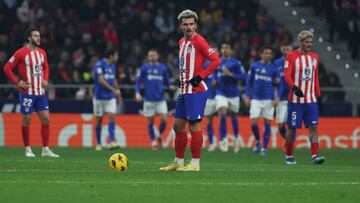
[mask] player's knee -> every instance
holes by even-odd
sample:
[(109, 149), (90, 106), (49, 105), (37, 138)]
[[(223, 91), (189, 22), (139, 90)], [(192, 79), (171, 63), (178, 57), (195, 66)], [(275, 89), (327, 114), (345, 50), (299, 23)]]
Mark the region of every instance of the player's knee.
[(22, 125), (25, 126), (29, 126), (30, 124), (30, 120), (31, 120), (29, 116), (23, 116), (22, 121)]
[(173, 129), (175, 132), (176, 133), (181, 133), (185, 131), (185, 129), (183, 127), (178, 125), (174, 125), (173, 128)]

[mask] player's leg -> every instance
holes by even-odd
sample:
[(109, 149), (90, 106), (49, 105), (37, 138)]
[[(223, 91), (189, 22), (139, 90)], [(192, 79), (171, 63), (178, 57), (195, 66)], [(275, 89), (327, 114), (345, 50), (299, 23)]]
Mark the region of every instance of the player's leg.
[(210, 146), (209, 146), (208, 150), (210, 151), (214, 151), (216, 148), (216, 142), (214, 139), (213, 121), (213, 116), (216, 111), (216, 103), (215, 99), (207, 99), (207, 101), (205, 107), (204, 114), (207, 118), (207, 134)]
[(264, 156), (265, 156), (267, 152), (268, 144), (270, 138), (271, 132), (271, 123), (273, 118), (274, 112), (274, 108), (272, 100), (265, 100), (263, 101), (264, 105), (263, 115), (264, 119), (264, 127), (265, 125), (263, 140), (263, 146), (261, 150), (261, 155)]
[(239, 152), (240, 148), (240, 144), (239, 129), (238, 116), (240, 105), (240, 99), (239, 97), (229, 98), (229, 113), (231, 116), (231, 120), (233, 129), (234, 139), (233, 141), (234, 145), (234, 152), (237, 153)]
[(95, 130), (96, 138), (96, 148), (94, 148), (98, 151), (100, 151), (102, 150), (101, 141), (102, 123), (102, 120), (104, 112), (104, 110), (103, 106), (101, 102), (101, 100), (96, 100), (98, 99), (93, 98), (93, 113), (96, 118)]
[(253, 152), (257, 154), (258, 153), (259, 153), (261, 147), (261, 143), (260, 139), (258, 123), (258, 118), (260, 117), (263, 107), (260, 100), (251, 100), (250, 109), (251, 128), (256, 141), (255, 145), (253, 148)]
[(19, 94), (20, 110), (20, 111), (22, 115), (22, 134), (23, 142), (25, 149), (25, 156), (28, 157), (35, 157), (35, 153), (34, 155), (33, 153), (30, 146), (30, 127), (31, 115), (34, 110), (33, 106), (34, 102), (34, 100), (32, 96), (21, 93)]
[(147, 117), (148, 124), (147, 126), (149, 135), (151, 140), (151, 146), (153, 150), (157, 150), (159, 148), (157, 143), (156, 141), (156, 137), (154, 127), (154, 116), (147, 116), (146, 119)]
[(296, 164), (296, 162), (294, 158), (294, 145), (296, 132), (296, 128), (301, 128), (303, 115), (303, 111), (302, 104), (289, 103), (288, 106), (288, 116), (287, 121), (288, 129), (286, 134), (285, 143), (285, 149), (286, 163), (289, 164)]
[(116, 100), (115, 98), (108, 100), (103, 101), (104, 105), (105, 113), (108, 114), (109, 123), (108, 124), (109, 142), (110, 142), (109, 149), (113, 150), (114, 149), (119, 148), (119, 145), (116, 143), (115, 138), (115, 122), (116, 104)]
[(317, 128), (318, 124), (318, 110), (317, 105), (318, 104), (315, 103), (311, 104), (305, 104), (304, 119), (305, 126), (309, 129), (310, 136), (311, 150), (311, 154), (312, 154), (311, 158), (311, 162), (314, 164), (321, 164), (325, 161), (324, 157), (319, 156), (319, 149), (318, 132)]
[(285, 125), (287, 117), (287, 101), (281, 101), (279, 105), (276, 108), (276, 124), (277, 122), (279, 132), (281, 136), (285, 139), (286, 135), (286, 125)]
[(228, 100), (226, 97), (219, 95), (218, 94), (215, 98), (216, 102), (216, 107), (220, 120), (219, 130), (220, 140), (220, 150), (223, 152), (227, 152), (228, 150), (227, 128), (226, 119), (226, 118), (228, 110), (228, 104), (229, 106)]
[(158, 130), (159, 128), (159, 137), (157, 138), (158, 146), (161, 147), (162, 147), (162, 138), (161, 140), (162, 135), (164, 132), (166, 128), (167, 122), (167, 116), (168, 110), (166, 101), (160, 101), (162, 102), (157, 102), (156, 111), (156, 112), (159, 116), (160, 120), (160, 124)]

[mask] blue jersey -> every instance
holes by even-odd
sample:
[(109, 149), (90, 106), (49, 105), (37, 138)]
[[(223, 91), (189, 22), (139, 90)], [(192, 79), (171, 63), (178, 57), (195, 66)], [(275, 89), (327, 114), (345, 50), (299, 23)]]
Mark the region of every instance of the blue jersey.
[[(234, 57), (230, 57), (226, 60), (222, 57), (222, 62), (219, 68), (217, 69), (215, 77), (217, 82), (217, 85), (216, 94), (231, 98), (240, 96), (240, 91), (238, 87), (238, 81), (240, 80), (245, 81), (247, 77), (247, 75), (243, 66), (239, 60), (238, 60)], [(233, 75), (232, 77), (224, 75), (223, 70), (224, 68), (228, 69)]]
[(95, 99), (106, 100), (110, 99), (115, 98), (115, 94), (110, 90), (101, 84), (100, 83), (98, 79), (98, 76), (102, 75), (104, 79), (109, 85), (114, 86), (116, 78), (115, 77), (116, 73), (115, 64), (107, 64), (104, 58), (98, 61), (95, 65), (94, 70), (94, 94), (93, 96)]
[[(208, 91), (208, 98), (210, 99), (214, 99), (216, 94), (216, 88), (212, 86), (212, 80), (214, 80), (214, 76), (213, 75), (215, 74), (212, 74), (210, 75), (204, 79), (205, 82), (208, 88), (207, 93)], [(208, 61), (207, 59), (204, 64), (204, 65), (205, 70), (210, 63), (209, 59)]]
[(278, 95), (279, 93), (280, 100), (288, 100), (288, 96), (290, 89), (286, 83), (285, 84), (284, 75), (284, 65), (285, 61), (284, 57), (280, 57), (274, 61), (274, 63), (279, 70), (280, 76), (279, 90)]
[(251, 66), (248, 74), (248, 78), (246, 84), (246, 96), (252, 99), (259, 100), (270, 100), (274, 99), (274, 88), (273, 90), (274, 85), (274, 81), (280, 77), (278, 68), (272, 63), (266, 64), (261, 63), (261, 61), (257, 61), (250, 65)]
[(170, 85), (169, 81), (169, 77), (167, 67), (163, 64), (152, 65), (150, 64), (146, 64), (141, 67), (139, 75), (136, 81), (135, 90), (138, 94), (140, 91), (140, 85), (143, 81), (144, 85), (144, 100), (147, 101), (160, 101), (164, 100), (163, 93), (163, 85), (164, 85), (168, 87)]

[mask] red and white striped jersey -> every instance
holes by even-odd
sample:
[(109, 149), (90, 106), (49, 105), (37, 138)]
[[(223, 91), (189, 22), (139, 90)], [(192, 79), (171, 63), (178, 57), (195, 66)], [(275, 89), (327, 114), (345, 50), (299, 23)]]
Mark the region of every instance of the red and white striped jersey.
[(4, 68), (4, 71), (11, 82), (17, 85), (19, 81), (12, 71), (16, 66), (18, 69), (19, 76), (22, 81), (30, 83), (30, 87), (27, 89), (19, 88), (20, 92), (30, 95), (42, 95), (46, 93), (42, 85), (43, 80), (47, 81), (49, 76), (49, 68), (47, 60), (46, 52), (40, 48), (36, 48), (35, 50), (31, 51), (29, 47), (25, 46), (16, 51), (6, 64)]
[[(284, 66), (284, 71), (285, 75), (284, 77), (285, 81), (290, 88), (290, 90), (288, 98), (289, 102), (296, 103), (312, 103), (317, 102), (317, 98), (315, 98), (320, 96), (320, 88), (318, 75), (319, 59), (318, 55), (313, 52), (309, 52), (303, 55), (299, 50), (295, 50), (287, 54)], [(300, 97), (296, 96), (292, 90), (295, 85), (302, 90), (304, 94), (304, 97)]]
[[(215, 50), (210, 47), (208, 43), (203, 37), (196, 33), (191, 40), (188, 40), (183, 37), (179, 42), (179, 68), (180, 94), (194, 94), (194, 93), (206, 91), (207, 89), (206, 82), (202, 81), (200, 85), (196, 87), (192, 87), (192, 86), (188, 81), (194, 77), (199, 75), (200, 77), (204, 79), (216, 70), (219, 65), (220, 65), (221, 61)], [(203, 69), (206, 58), (211, 62), (206, 69)]]

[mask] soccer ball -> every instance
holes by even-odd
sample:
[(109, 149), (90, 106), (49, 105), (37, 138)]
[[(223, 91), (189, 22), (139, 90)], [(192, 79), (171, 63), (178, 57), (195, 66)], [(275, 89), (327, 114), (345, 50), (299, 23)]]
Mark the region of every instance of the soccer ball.
[(115, 153), (109, 158), (108, 165), (109, 168), (114, 171), (126, 171), (128, 169), (129, 163), (128, 159), (124, 154), (120, 153)]

